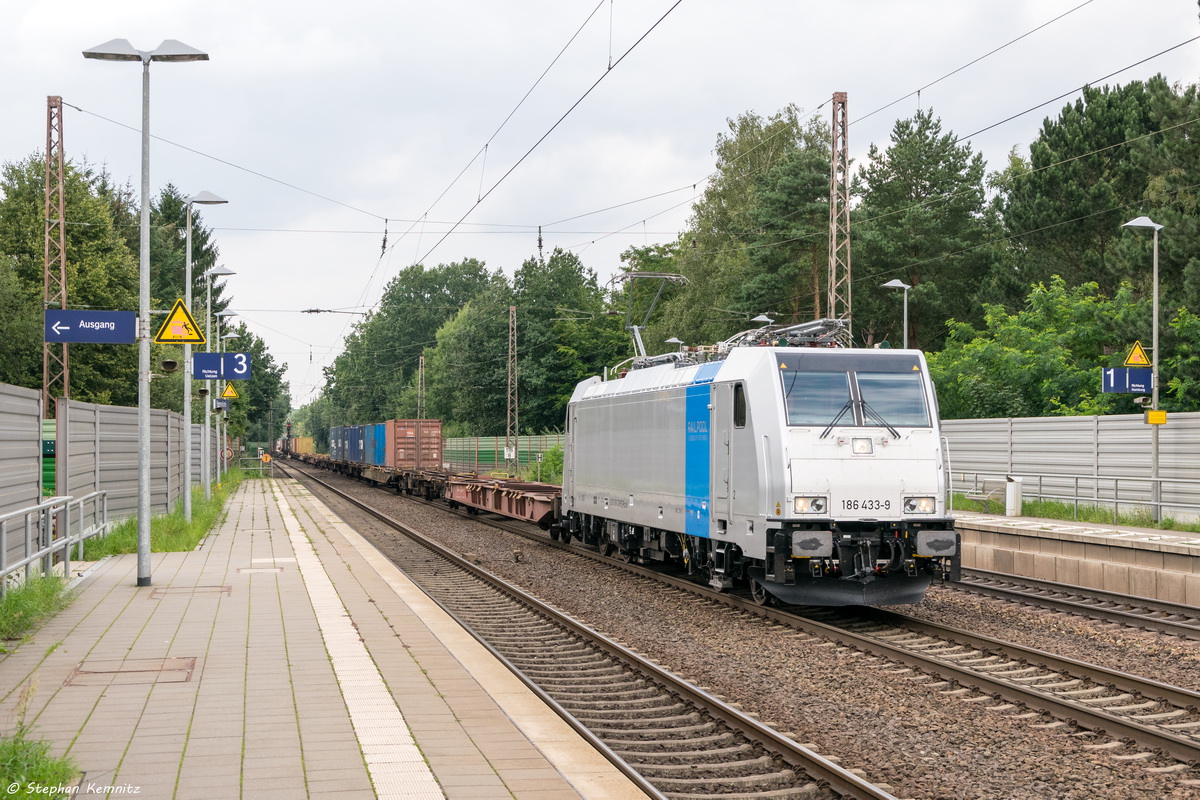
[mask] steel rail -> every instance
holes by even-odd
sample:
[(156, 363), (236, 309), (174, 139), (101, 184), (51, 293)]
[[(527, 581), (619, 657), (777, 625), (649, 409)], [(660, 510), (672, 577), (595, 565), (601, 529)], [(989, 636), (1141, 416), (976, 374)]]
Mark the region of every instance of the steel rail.
[[(1056, 718), (1121, 739), (1127, 739), (1188, 764), (1200, 764), (1200, 739), (1183, 736), (1078, 702), (979, 671), (834, 624), (827, 623), (787, 610), (761, 605), (729, 593), (719, 593), (693, 581), (601, 555), (594, 551), (552, 540), (545, 533), (473, 513), (471, 518), (559, 549), (677, 588), (686, 590), (714, 601), (905, 665), (993, 696), (1048, 713)], [(878, 609), (869, 609), (876, 621), (890, 615), (896, 625), (990, 652), (1002, 652), (1009, 658), (1112, 686), (1189, 710), (1200, 709), (1200, 693), (1001, 640)]]
[[(294, 470), (368, 514), (445, 558), (456, 566), (550, 619), (554, 623), (593, 643), (611, 656), (650, 678), (779, 757), (840, 795), (867, 800), (897, 800), (895, 796), (727, 704), (718, 698), (678, 677), (630, 649), (539, 600), (518, 587), (489, 572), (370, 505), (311, 474), (289, 465), (284, 471)], [(650, 783), (526, 676), (513, 664), (473, 631), (471, 627), (450, 609), (445, 609), (461, 625), (494, 654), (561, 717), (592, 744), (619, 769), (653, 797), (663, 797)]]
[[(1200, 640), (1200, 610), (1194, 607), (1030, 578), (974, 569), (963, 569), (963, 580), (951, 584), (955, 589), (1016, 602), (1030, 603), (1058, 611), (1193, 639)], [(1130, 610), (1099, 605), (1089, 600), (1131, 607)]]

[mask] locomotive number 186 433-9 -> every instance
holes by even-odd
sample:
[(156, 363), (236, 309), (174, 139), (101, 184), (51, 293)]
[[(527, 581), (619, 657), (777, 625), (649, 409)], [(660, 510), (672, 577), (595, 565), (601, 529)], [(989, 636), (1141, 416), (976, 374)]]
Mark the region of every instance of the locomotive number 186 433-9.
[(869, 499), (844, 499), (841, 503), (842, 511), (888, 511), (892, 508), (890, 500)]

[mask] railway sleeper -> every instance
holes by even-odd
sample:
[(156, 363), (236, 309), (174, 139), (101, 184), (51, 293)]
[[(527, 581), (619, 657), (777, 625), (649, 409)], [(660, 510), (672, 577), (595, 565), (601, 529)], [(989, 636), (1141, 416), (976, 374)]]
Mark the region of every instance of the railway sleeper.
[(631, 717), (627, 715), (615, 719), (604, 715), (595, 716), (587, 715), (576, 716), (576, 718), (590, 728), (594, 726), (613, 726), (618, 725), (623, 729), (629, 731), (639, 731), (684, 730), (689, 729), (702, 722), (700, 714), (694, 711), (689, 711), (682, 705), (676, 712), (682, 710), (686, 713), (676, 713), (659, 717), (649, 717), (641, 713)]
[(660, 723), (675, 721), (693, 722), (698, 720), (698, 715), (688, 712), (688, 707), (680, 702), (669, 705), (661, 706), (637, 706), (602, 709), (582, 709), (574, 716), (582, 721), (609, 723), (628, 720), (640, 724)]
[(763, 773), (741, 776), (716, 776), (696, 778), (678, 778), (660, 777), (654, 781), (655, 787), (664, 792), (687, 789), (703, 789), (711, 792), (722, 793), (751, 790), (757, 794), (760, 790), (788, 788), (795, 785), (799, 777), (794, 770), (785, 768), (769, 773)]
[(638, 763), (638, 772), (656, 784), (659, 778), (703, 778), (706, 774), (719, 773), (718, 780), (725, 780), (731, 777), (751, 777), (769, 774), (779, 769), (774, 759), (766, 755), (755, 758), (733, 761), (698, 763), (658, 764)]
[[(619, 702), (623, 700), (631, 700), (656, 697), (660, 696), (660, 692), (655, 687), (643, 686), (634, 689), (615, 691), (603, 691), (594, 690), (583, 692), (574, 692), (556, 691), (556, 698), (561, 703), (569, 702), (583, 704), (596, 703)], [(597, 699), (599, 694), (603, 694), (604, 699)]]
[[(810, 800), (828, 797), (828, 791), (815, 782), (802, 785), (760, 792), (746, 793), (711, 794), (700, 794), (694, 793), (682, 794), (664, 793), (668, 800)], [(877, 784), (882, 790), (885, 784)]]
[(657, 757), (663, 757), (673, 753), (682, 753), (720, 751), (737, 746), (748, 746), (731, 731), (727, 729), (716, 729), (714, 725), (714, 732), (708, 735), (684, 739), (675, 739), (669, 740), (605, 738), (606, 745), (622, 756), (639, 757), (643, 754), (650, 753)]
[(742, 761), (758, 752), (757, 748), (748, 743), (744, 742), (734, 746), (708, 749), (699, 749), (663, 752), (631, 751), (613, 750), (622, 758), (628, 761), (635, 761), (640, 767), (653, 764), (672, 765), (690, 765), (700, 758), (712, 763), (721, 763), (729, 761)]
[(576, 670), (570, 675), (564, 675), (561, 670), (544, 671), (540, 669), (532, 670), (528, 673), (531, 678), (535, 675), (539, 676), (539, 682), (543, 678), (548, 682), (558, 682), (570, 684), (585, 684), (584, 677), (589, 679), (620, 676), (627, 674), (625, 669), (619, 665), (607, 664), (591, 669), (582, 669)]
[(594, 713), (599, 713), (619, 710), (627, 714), (629, 709), (653, 709), (671, 707), (679, 707), (678, 702), (674, 701), (669, 697), (661, 695), (631, 698), (616, 700), (610, 698), (600, 701), (580, 701), (563, 698), (555, 694), (555, 700), (561, 705), (569, 710), (590, 711)]
[(629, 727), (591, 728), (592, 732), (607, 742), (610, 737), (620, 741), (644, 741), (649, 742), (682, 741), (689, 740), (698, 735), (710, 735), (720, 730), (718, 724), (712, 721), (705, 721), (694, 725), (666, 728), (636, 728)]

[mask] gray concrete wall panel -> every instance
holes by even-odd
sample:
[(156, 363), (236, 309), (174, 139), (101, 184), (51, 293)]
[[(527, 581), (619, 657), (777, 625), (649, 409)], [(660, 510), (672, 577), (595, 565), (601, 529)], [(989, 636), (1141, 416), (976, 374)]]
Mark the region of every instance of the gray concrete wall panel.
[[(108, 510), (111, 521), (136, 516), (138, 476), (137, 408), (100, 405), (60, 399), (58, 409), (58, 461), (57, 482), (59, 494), (79, 497), (94, 491), (108, 491)], [(183, 468), (183, 420), (179, 414), (161, 409), (151, 409), (150, 505), (152, 513), (168, 513), (181, 496)], [(94, 520), (84, 519), (84, 527), (94, 524)]]
[[(1147, 480), (1121, 480), (1119, 488), (1121, 502), (1148, 502), (1151, 496), (1151, 426), (1144, 423), (1142, 415), (1027, 418), (944, 421), (943, 432), (950, 444), (955, 491), (971, 489), (975, 480), (1012, 474), (1026, 476), (1041, 475), (1040, 492), (1071, 497), (1077, 484), (1080, 497), (1112, 501), (1116, 487), (1113, 477)], [(1172, 515), (1171, 504), (1184, 507), (1200, 506), (1200, 486), (1182, 482), (1200, 477), (1200, 412), (1170, 413), (1167, 424), (1159, 428), (1159, 474), (1164, 480), (1163, 492), (1164, 514)], [(1025, 478), (1025, 494), (1037, 491), (1038, 482)], [(1179, 516), (1196, 513), (1183, 508)]]
[[(0, 515), (37, 505), (41, 500), (41, 392), (0, 383)], [(15, 521), (9, 525), (8, 546), (8, 560), (14, 561), (24, 557), (24, 543), (23, 524)]]

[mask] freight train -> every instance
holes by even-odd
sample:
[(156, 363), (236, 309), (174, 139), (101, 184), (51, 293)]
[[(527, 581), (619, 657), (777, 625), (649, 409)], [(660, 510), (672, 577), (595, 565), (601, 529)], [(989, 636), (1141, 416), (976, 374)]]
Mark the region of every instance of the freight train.
[(856, 349), (837, 346), (845, 327), (837, 320), (824, 320), (797, 326), (749, 330), (715, 346), (635, 359), (609, 381), (594, 376), (578, 384), (568, 404), (562, 488), (446, 473), (432, 464), (379, 466), (365, 425), (332, 431), (329, 468), (399, 489), (539, 523), (556, 539), (575, 540), (627, 561), (670, 563), (704, 579), (718, 592), (746, 586), (756, 601), (828, 606), (918, 603), (934, 578), (956, 580), (961, 569), (961, 546), (947, 504), (947, 466), (934, 392), (922, 352), (913, 350)]

